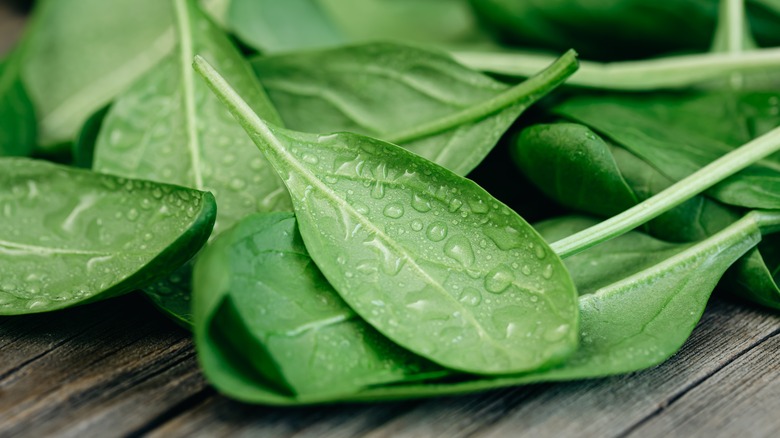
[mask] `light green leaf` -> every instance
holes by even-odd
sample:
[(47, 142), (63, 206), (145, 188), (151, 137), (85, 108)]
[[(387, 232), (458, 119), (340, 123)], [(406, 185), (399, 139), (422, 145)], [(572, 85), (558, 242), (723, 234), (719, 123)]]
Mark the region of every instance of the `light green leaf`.
[(211, 194), (174, 186), (121, 178), (34, 160), (6, 158), (0, 160), (0, 214), (5, 218), (0, 224), (0, 315), (20, 314), (50, 311), (126, 293), (172, 271), (189, 259), (205, 242), (212, 230), (216, 207)]
[(155, 67), (118, 98), (107, 115), (97, 141), (94, 166), (97, 171), (176, 184), (214, 192), (220, 206), (215, 233), (228, 227), (251, 212), (290, 209), (289, 199), (282, 183), (255, 148), (250, 139), (201, 80), (197, 79), (190, 65), (194, 54), (201, 54), (221, 67), (255, 111), (275, 123), (279, 122), (278, 117), (248, 65), (222, 32), (189, 0), (175, 0), (174, 4), (177, 18), (177, 44), (174, 54)]
[(45, 0), (38, 2), (34, 13), (35, 31), (29, 34), (29, 47), (23, 71), (23, 78), (36, 109), (39, 123), (39, 141), (43, 147), (51, 148), (74, 139), (79, 128), (89, 115), (105, 105), (169, 53), (175, 41), (171, 27), (172, 17), (169, 2), (157, 0)]

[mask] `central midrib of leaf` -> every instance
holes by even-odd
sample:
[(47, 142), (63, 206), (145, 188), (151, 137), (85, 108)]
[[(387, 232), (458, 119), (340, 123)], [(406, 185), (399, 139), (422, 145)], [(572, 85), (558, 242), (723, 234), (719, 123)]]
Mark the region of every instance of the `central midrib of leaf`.
[(200, 143), (197, 131), (197, 119), (195, 101), (195, 94), (194, 73), (190, 65), (194, 55), (192, 36), (192, 25), (185, 0), (175, 0), (176, 19), (179, 42), (179, 66), (182, 79), (182, 97), (185, 114), (185, 127), (188, 149), (192, 166), (192, 173), (194, 180), (194, 189), (204, 190), (203, 177), (201, 171), (201, 154)]
[(56, 248), (12, 242), (3, 240), (0, 240), (0, 249), (4, 247), (9, 249), (16, 250), (26, 251), (31, 254), (40, 255), (62, 254), (85, 255), (114, 255), (107, 252), (99, 251), (83, 250), (63, 248)]

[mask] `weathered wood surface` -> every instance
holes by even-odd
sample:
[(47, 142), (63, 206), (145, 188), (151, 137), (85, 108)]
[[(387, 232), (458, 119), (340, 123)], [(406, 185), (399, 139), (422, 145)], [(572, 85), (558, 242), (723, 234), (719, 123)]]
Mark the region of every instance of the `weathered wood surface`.
[(659, 367), (625, 376), (571, 383), (532, 385), (471, 395), (404, 402), (289, 408), (251, 406), (228, 400), (209, 387), (199, 372), (189, 334), (163, 318), (141, 297), (129, 296), (106, 302), (49, 314), (0, 319), (0, 436), (94, 436), (148, 434), (159, 437), (249, 435), (282, 437), (393, 436), (491, 437), (496, 436), (594, 436), (777, 436), (780, 423), (780, 315), (743, 304), (716, 299), (689, 341), (675, 357)]

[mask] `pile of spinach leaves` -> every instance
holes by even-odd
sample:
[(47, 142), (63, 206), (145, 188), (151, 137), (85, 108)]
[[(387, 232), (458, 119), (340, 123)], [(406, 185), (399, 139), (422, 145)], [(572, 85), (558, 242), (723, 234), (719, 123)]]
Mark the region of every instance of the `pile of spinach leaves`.
[[(0, 315), (15, 315), (51, 311), (138, 290), (180, 324), (193, 330), (202, 371), (221, 392), (242, 401), (280, 405), (393, 399), (462, 393), (524, 383), (597, 377), (649, 368), (672, 356), (692, 333), (716, 285), (763, 306), (780, 309), (780, 200), (780, 89), (773, 73), (780, 70), (778, 51), (780, 11), (770, 0), (681, 1), (679, 10), (643, 0), (555, 2), (555, 7), (531, 1), (273, 0), (45, 0), (37, 2), (22, 40), (0, 63), (0, 292)], [(671, 39), (667, 27), (676, 22), (692, 31)], [(605, 38), (621, 40), (626, 46), (604, 44)], [(531, 225), (522, 216), (545, 219)], [(581, 63), (569, 46), (586, 56)]]

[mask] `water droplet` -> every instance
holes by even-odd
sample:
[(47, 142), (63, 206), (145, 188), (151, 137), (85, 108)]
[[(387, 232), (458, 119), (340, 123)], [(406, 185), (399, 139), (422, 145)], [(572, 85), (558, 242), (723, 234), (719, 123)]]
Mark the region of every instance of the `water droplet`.
[(309, 164), (316, 164), (319, 162), (319, 158), (315, 155), (308, 153), (304, 153), (302, 157), (303, 161)]
[(365, 215), (369, 214), (370, 210), (368, 206), (365, 204), (359, 201), (351, 201), (350, 204), (355, 209), (357, 213), (364, 215)]
[(445, 245), (444, 252), (447, 256), (457, 261), (464, 266), (468, 267), (474, 263), (475, 259), (474, 253), (471, 245), (468, 239), (461, 235), (457, 235), (450, 238)]
[(411, 225), (412, 230), (417, 231), (421, 231), (423, 227), (423, 223), (422, 221), (418, 219), (414, 219), (411, 223), (410, 227)]
[(452, 198), (449, 202), (448, 206), (451, 213), (455, 212), (462, 207), (463, 203), (464, 202), (459, 199), (455, 198)]
[(546, 256), (546, 252), (542, 245), (538, 245), (535, 249), (535, 256), (540, 260), (545, 258)]
[(382, 199), (385, 195), (385, 188), (383, 183), (379, 181), (376, 181), (372, 189), (371, 194), (372, 198), (377, 199)]
[(458, 298), (459, 302), (472, 306), (476, 306), (480, 304), (482, 300), (481, 292), (475, 288), (465, 287)]
[(488, 292), (499, 294), (505, 292), (514, 280), (514, 277), (510, 269), (506, 266), (502, 264), (487, 274), (485, 278), (485, 287)]
[(240, 190), (246, 187), (246, 181), (240, 178), (235, 178), (231, 180), (230, 184), (230, 188), (234, 190)]
[(446, 238), (448, 231), (447, 225), (443, 222), (439, 221), (435, 221), (428, 226), (426, 231), (426, 235), (430, 240), (434, 242), (438, 242)]
[(432, 209), (430, 201), (422, 195), (418, 194), (413, 194), (411, 204), (414, 209), (419, 212), (424, 213), (429, 211)]
[(524, 265), (521, 269), (521, 271), (524, 275), (529, 276), (530, 276), (532, 272), (531, 268), (527, 265)]
[(399, 218), (404, 215), (404, 210), (403, 206), (399, 203), (394, 202), (386, 205), (383, 211), (383, 213), (386, 217), (395, 219)]
[(132, 208), (127, 212), (126, 216), (128, 220), (133, 221), (137, 220), (140, 214), (139, 213), (137, 209), (133, 208)]
[(552, 277), (553, 273), (553, 267), (551, 264), (547, 264), (544, 269), (542, 273), (543, 278), (548, 279), (550, 279)]
[(489, 210), (489, 206), (481, 199), (476, 199), (472, 198), (467, 201), (470, 209), (473, 213), (480, 214), (486, 214)]

